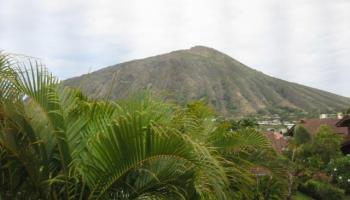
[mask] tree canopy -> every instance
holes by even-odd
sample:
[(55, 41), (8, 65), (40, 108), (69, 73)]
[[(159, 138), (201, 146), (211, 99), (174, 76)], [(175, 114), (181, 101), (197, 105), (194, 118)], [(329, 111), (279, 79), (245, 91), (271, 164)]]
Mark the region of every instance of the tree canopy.
[(298, 125), (295, 127), (294, 134), (294, 139), (296, 144), (299, 145), (305, 144), (311, 141), (311, 136), (310, 134), (303, 125)]

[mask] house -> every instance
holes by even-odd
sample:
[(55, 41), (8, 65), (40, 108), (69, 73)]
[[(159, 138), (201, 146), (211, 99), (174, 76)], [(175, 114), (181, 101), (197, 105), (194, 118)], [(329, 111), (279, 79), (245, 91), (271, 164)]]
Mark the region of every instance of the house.
[(344, 135), (344, 141), (342, 145), (341, 150), (346, 154), (350, 154), (350, 115), (347, 115), (337, 122), (336, 126), (346, 128), (347, 130), (347, 135)]
[[(298, 124), (300, 124), (304, 126), (311, 135), (314, 135), (319, 127), (322, 125), (327, 125), (332, 128), (333, 132), (336, 134), (338, 134), (344, 138), (344, 141), (341, 148), (344, 154), (350, 154), (350, 115), (346, 115), (341, 119), (332, 119), (328, 118), (314, 119), (301, 120)], [(292, 136), (293, 136), (294, 132), (294, 130), (296, 126), (293, 126), (292, 128), (288, 130), (287, 135)]]
[[(340, 135), (345, 136), (343, 135), (348, 135), (348, 128), (344, 127), (341, 127), (337, 126), (337, 123), (341, 120), (339, 119), (333, 119), (325, 118), (321, 119), (314, 119), (300, 120), (300, 122), (296, 125), (303, 125), (308, 132), (313, 136), (321, 125), (327, 125), (332, 128), (333, 132)], [(295, 124), (291, 129), (287, 132), (289, 136), (293, 136), (294, 130), (296, 126)]]
[[(336, 125), (338, 127), (344, 127), (342, 128), (346, 127), (347, 129), (347, 133), (350, 134), (350, 115), (346, 115), (346, 116), (339, 120)], [(349, 134), (348, 136), (350, 136)]]

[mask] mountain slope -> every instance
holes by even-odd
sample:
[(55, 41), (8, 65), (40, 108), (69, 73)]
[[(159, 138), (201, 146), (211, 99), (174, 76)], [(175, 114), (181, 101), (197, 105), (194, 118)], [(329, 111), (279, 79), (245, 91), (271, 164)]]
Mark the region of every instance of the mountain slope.
[(149, 87), (155, 90), (164, 91), (170, 96), (180, 103), (184, 103), (195, 99), (204, 98), (220, 113), (226, 115), (244, 115), (277, 108), (299, 110), (310, 112), (327, 112), (340, 110), (350, 106), (350, 99), (341, 96), (271, 77), (248, 67), (228, 56), (211, 48), (201, 46), (197, 46), (190, 49), (175, 51), (170, 53), (124, 63), (108, 67), (90, 74), (79, 77), (69, 79), (64, 82), (67, 86), (80, 87), (82, 91), (92, 97), (97, 98), (109, 96), (115, 99), (122, 98), (136, 91)]

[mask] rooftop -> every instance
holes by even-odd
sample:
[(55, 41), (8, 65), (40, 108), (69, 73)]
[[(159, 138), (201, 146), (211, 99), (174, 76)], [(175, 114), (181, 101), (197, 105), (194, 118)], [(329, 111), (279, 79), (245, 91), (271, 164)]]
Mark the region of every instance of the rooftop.
[[(327, 125), (332, 128), (333, 132), (339, 134), (344, 135), (344, 136), (349, 134), (348, 132), (348, 128), (346, 127), (342, 127), (340, 126), (342, 121), (347, 122), (350, 120), (345, 120), (343, 119), (350, 117), (348, 116), (347, 116), (341, 120), (339, 119), (313, 119), (301, 120), (299, 124), (303, 125), (307, 130), (310, 134), (314, 135), (317, 131), (318, 128), (322, 125)], [(295, 126), (288, 131), (289, 136), (290, 135), (293, 135), (294, 128)]]

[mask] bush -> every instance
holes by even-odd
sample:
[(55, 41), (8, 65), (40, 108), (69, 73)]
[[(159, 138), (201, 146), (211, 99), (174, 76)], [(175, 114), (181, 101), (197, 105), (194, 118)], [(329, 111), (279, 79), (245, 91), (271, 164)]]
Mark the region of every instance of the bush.
[(257, 178), (257, 184), (255, 194), (255, 199), (265, 199), (274, 200), (287, 199), (288, 193), (288, 184), (287, 180), (284, 179), (284, 177), (266, 176), (262, 176)]
[(331, 161), (328, 166), (327, 170), (329, 174), (333, 177), (333, 182), (335, 182), (336, 183), (338, 187), (343, 189), (348, 193), (350, 194), (350, 156), (344, 156), (344, 157), (334, 160)]
[(328, 126), (324, 125), (321, 125), (319, 129), (317, 131), (314, 140), (313, 145), (314, 153), (319, 155), (322, 161), (326, 164), (332, 159), (340, 157), (342, 155), (340, 149), (343, 139), (339, 134), (335, 134), (332, 129)]
[(337, 134), (334, 133), (332, 129), (329, 126), (323, 125), (317, 130), (312, 142), (301, 145), (298, 151), (298, 158), (304, 166), (322, 170), (327, 168), (328, 164), (331, 160), (336, 159), (342, 156), (340, 148), (343, 138)]
[(305, 183), (300, 186), (299, 190), (304, 193), (316, 199), (323, 200), (343, 200), (345, 191), (336, 187), (335, 187), (328, 183), (324, 183), (316, 181), (317, 180), (310, 179)]
[(310, 133), (306, 130), (304, 126), (300, 125), (297, 125), (294, 132), (294, 138), (297, 145), (301, 145), (307, 143), (311, 141), (311, 137)]

